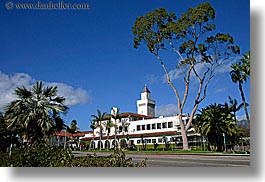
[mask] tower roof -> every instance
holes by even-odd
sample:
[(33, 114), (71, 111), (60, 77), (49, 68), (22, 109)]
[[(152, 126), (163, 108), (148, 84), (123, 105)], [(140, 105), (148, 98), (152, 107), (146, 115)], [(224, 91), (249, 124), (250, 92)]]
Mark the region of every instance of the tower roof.
[(143, 91), (142, 89), (142, 93), (147, 92), (147, 93), (151, 93), (149, 89), (148, 89), (146, 85), (145, 84)]

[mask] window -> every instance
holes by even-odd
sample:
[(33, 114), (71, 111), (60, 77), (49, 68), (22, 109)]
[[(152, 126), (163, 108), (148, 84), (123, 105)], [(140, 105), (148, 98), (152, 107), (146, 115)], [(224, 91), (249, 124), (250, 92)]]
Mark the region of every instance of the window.
[(168, 122), (168, 128), (173, 128), (173, 122)]
[(156, 124), (152, 124), (152, 129), (156, 129)]
[(145, 130), (145, 125), (142, 125), (142, 130)]
[(137, 131), (140, 131), (141, 130), (140, 125), (137, 125)]
[(151, 125), (149, 124), (147, 124), (147, 130), (150, 130), (151, 129)]
[(123, 128), (120, 124), (119, 128), (119, 132), (122, 132)]
[(162, 143), (163, 139), (162, 138), (158, 138), (158, 143)]
[(167, 128), (167, 123), (165, 122), (163, 123), (162, 124), (162, 128)]
[(157, 123), (157, 129), (161, 129), (161, 123)]
[(146, 143), (151, 143), (151, 139), (146, 139)]
[(140, 144), (141, 142), (141, 140), (137, 140), (137, 144)]
[(152, 139), (152, 143), (156, 143), (156, 139)]

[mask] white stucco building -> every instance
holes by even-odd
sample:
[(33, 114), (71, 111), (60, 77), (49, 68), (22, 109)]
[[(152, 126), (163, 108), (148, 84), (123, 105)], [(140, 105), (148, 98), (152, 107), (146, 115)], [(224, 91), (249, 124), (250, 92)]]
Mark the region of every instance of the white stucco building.
[[(155, 106), (156, 102), (151, 99), (151, 93), (146, 84), (141, 93), (141, 99), (137, 101), (137, 109), (138, 113), (125, 112), (119, 114), (119, 119), (114, 120), (111, 116), (117, 113), (117, 108), (112, 108), (110, 114), (106, 116), (105, 120), (102, 123), (102, 134), (100, 137), (100, 126), (94, 130), (94, 135), (88, 134), (80, 138), (83, 142), (84, 141), (90, 140), (90, 148), (99, 148), (103, 149), (110, 148), (114, 148), (116, 140), (116, 146), (121, 147), (126, 146), (130, 148), (138, 145), (149, 144), (164, 144), (165, 142), (182, 146), (181, 141), (180, 127), (178, 117), (177, 115), (173, 116), (164, 117), (164, 116), (155, 117)], [(194, 133), (194, 129), (192, 128), (188, 130), (188, 136), (189, 142), (193, 142), (199, 135)], [(115, 133), (115, 127), (109, 128), (111, 129), (106, 129), (106, 123), (110, 120), (116, 127), (116, 136)], [(185, 123), (189, 117), (183, 116), (182, 118)]]

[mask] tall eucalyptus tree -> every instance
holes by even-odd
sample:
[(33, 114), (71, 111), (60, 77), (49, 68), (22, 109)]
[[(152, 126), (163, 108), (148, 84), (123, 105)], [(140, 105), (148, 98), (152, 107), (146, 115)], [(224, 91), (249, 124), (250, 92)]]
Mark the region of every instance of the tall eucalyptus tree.
[[(194, 8), (190, 8), (177, 19), (177, 16), (173, 13), (169, 13), (163, 8), (157, 9), (152, 12), (148, 12), (145, 16), (141, 16), (136, 19), (132, 30), (134, 37), (134, 47), (137, 48), (142, 44), (146, 45), (150, 53), (153, 54), (164, 71), (166, 80), (176, 97), (179, 118), (183, 143), (183, 150), (188, 150), (187, 130), (189, 129), (198, 107), (201, 102), (206, 98), (208, 85), (214, 76), (216, 69), (235, 54), (240, 54), (240, 48), (234, 44), (234, 40), (231, 35), (223, 33), (214, 33), (215, 25), (213, 22), (215, 19), (215, 10), (210, 3), (206, 2)], [(192, 99), (194, 103), (189, 116), (189, 121), (186, 123), (182, 120), (183, 112), (185, 105), (189, 95), (191, 81), (194, 81), (194, 87), (197, 87), (197, 91)], [(172, 65), (172, 61), (176, 61), (174, 68), (172, 71), (182, 77), (183, 83), (183, 94), (181, 84), (176, 87), (171, 76), (171, 70), (168, 69), (168, 65)], [(190, 102), (189, 106), (193, 104)], [(197, 79), (192, 79), (193, 77)]]

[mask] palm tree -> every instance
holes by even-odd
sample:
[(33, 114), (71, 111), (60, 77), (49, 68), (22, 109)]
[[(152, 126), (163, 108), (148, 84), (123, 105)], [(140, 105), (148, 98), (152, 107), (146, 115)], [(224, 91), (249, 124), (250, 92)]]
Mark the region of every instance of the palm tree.
[(246, 118), (248, 122), (248, 124), (250, 124), (250, 120), (247, 108), (247, 105), (243, 89), (243, 83), (246, 82), (250, 75), (250, 52), (247, 53), (243, 55), (243, 56), (238, 63), (232, 64), (231, 69), (232, 67), (232, 71), (230, 73), (231, 78), (234, 83), (238, 83), (239, 88), (241, 95), (242, 100), (244, 105), (245, 115), (246, 113)]
[(144, 140), (144, 135), (142, 134), (140, 135), (142, 146), (142, 148), (145, 149), (146, 147), (145, 138)]
[(95, 144), (94, 138), (95, 134), (94, 135), (94, 130), (98, 127), (96, 122), (95, 121), (91, 121), (90, 119), (91, 123), (90, 127), (93, 131), (93, 149)]
[(105, 124), (104, 122), (105, 127), (107, 131), (107, 137), (109, 143), (109, 136), (111, 128), (115, 126), (113, 122), (109, 119)]
[(122, 118), (119, 112), (120, 112), (120, 108), (116, 108), (116, 111), (113, 107), (112, 110), (113, 114), (111, 116), (114, 120), (115, 123), (114, 124), (115, 131), (114, 132), (114, 140), (115, 146), (114, 144), (114, 149), (116, 149), (116, 142), (117, 144), (116, 140), (117, 130), (117, 125), (116, 121), (119, 120), (117, 121), (121, 121), (121, 117)]
[(197, 132), (207, 136), (209, 144), (209, 148), (212, 150), (216, 150), (220, 151), (222, 150), (223, 142), (223, 133), (227, 136), (234, 136), (236, 135), (238, 131), (236, 125), (236, 124), (233, 119), (233, 115), (229, 112), (229, 108), (227, 108), (226, 104), (224, 105), (219, 104), (217, 105), (216, 103), (208, 106), (199, 111), (201, 113), (197, 115), (194, 125), (196, 132)]
[(230, 106), (229, 107), (234, 116), (235, 123), (237, 123), (236, 112), (239, 111), (243, 106), (244, 108), (244, 104), (242, 103), (238, 105), (238, 103), (236, 99), (232, 99), (229, 95), (228, 99), (229, 97), (229, 102)]
[(101, 128), (100, 129), (100, 147), (99, 147), (101, 151), (101, 144), (102, 132), (103, 128), (102, 125), (102, 121), (106, 120), (105, 119), (105, 117), (107, 113), (105, 111), (102, 115), (102, 113), (98, 108), (97, 111), (98, 115), (92, 115), (90, 116), (94, 118), (93, 121), (95, 121), (97, 123), (97, 127)]
[(75, 139), (73, 135), (80, 129), (77, 127), (77, 121), (76, 120), (72, 120), (71, 123), (70, 128), (68, 125), (67, 128), (67, 133), (68, 131), (71, 135), (72, 141), (73, 139), (75, 143)]
[(65, 114), (68, 108), (64, 104), (65, 98), (57, 95), (57, 86), (51, 87), (44, 87), (42, 81), (37, 81), (35, 85), (33, 85), (31, 89), (27, 89), (23, 86), (15, 89), (15, 93), (18, 99), (9, 104), (5, 109), (5, 118), (8, 125), (8, 129), (15, 129), (18, 127), (23, 130), (25, 138), (27, 142), (32, 144), (41, 141), (45, 141), (51, 136), (58, 126), (56, 125), (62, 123), (58, 119), (61, 113)]
[(168, 148), (167, 143), (167, 138), (164, 134), (162, 138), (162, 139), (164, 143), (163, 152), (165, 147), (167, 151)]
[(71, 123), (70, 128), (68, 125), (67, 127), (67, 131), (72, 134), (73, 137), (73, 133), (74, 135), (79, 129), (77, 126), (77, 121), (76, 120), (72, 120)]

